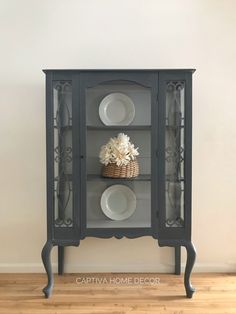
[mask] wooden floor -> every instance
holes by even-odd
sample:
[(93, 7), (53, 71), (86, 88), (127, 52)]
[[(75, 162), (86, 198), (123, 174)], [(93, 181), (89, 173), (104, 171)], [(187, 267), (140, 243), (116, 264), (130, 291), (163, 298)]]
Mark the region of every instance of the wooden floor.
[(225, 313), (229, 313), (236, 314), (236, 274), (193, 274), (192, 281), (197, 290), (192, 299), (185, 298), (185, 292), (183, 284), (183, 275), (179, 276), (166, 274), (152, 274), (67, 274), (63, 276), (59, 276), (55, 275), (55, 284), (53, 294), (50, 299), (45, 299), (41, 291), (46, 281), (46, 276), (43, 274), (0, 274), (0, 314), (22, 313), (37, 314), (48, 313), (52, 314), (61, 313), (86, 313), (113, 314), (130, 313), (143, 314), (147, 313), (166, 314), (170, 313), (177, 314), (205, 314), (210, 313), (214, 314)]

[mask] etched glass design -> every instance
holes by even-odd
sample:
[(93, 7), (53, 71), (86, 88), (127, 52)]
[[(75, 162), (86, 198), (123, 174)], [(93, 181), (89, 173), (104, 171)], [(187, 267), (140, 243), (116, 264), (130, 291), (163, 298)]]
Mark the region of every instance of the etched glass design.
[(185, 111), (184, 109), (185, 103), (184, 95), (185, 89), (185, 85), (183, 81), (168, 81), (166, 84), (166, 115), (165, 138), (165, 165), (166, 187), (165, 197), (166, 215), (166, 227), (184, 227), (184, 117)]
[(54, 223), (55, 227), (72, 227), (73, 223), (73, 197), (72, 174), (72, 85), (71, 81), (54, 81), (53, 88), (54, 119)]

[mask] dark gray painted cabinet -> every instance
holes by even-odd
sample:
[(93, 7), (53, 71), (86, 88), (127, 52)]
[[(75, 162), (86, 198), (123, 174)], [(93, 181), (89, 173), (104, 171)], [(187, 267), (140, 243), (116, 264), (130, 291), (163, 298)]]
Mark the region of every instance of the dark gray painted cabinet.
[[(118, 239), (125, 237), (132, 238), (148, 235), (157, 240), (160, 246), (170, 246), (175, 248), (175, 273), (180, 274), (180, 247), (184, 246), (188, 252), (184, 280), (187, 297), (192, 297), (194, 290), (190, 282), (190, 276), (195, 260), (196, 253), (191, 240), (191, 154), (192, 110), (192, 74), (194, 70), (189, 69), (171, 70), (43, 70), (46, 74), (46, 120), (47, 142), (47, 241), (42, 251), (42, 258), (48, 277), (48, 284), (43, 290), (46, 297), (50, 296), (53, 286), (53, 277), (50, 259), (50, 253), (53, 246), (58, 246), (58, 273), (63, 274), (64, 246), (78, 246), (81, 240), (88, 236), (105, 238), (114, 237)], [(119, 132), (127, 134), (139, 149), (140, 175), (134, 179), (110, 179), (101, 177), (101, 167), (98, 156), (100, 147)], [(127, 219), (116, 221), (107, 218), (101, 211), (100, 199), (104, 190), (115, 183), (128, 186), (136, 195), (136, 209), (133, 215)], [(99, 117), (99, 104), (107, 94), (120, 92), (131, 98), (135, 106), (135, 116), (129, 125), (104, 125)]]

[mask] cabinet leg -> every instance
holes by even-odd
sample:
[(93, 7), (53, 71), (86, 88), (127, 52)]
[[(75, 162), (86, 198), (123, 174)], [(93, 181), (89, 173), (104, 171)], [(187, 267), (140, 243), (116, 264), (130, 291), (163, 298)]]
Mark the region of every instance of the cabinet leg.
[(176, 275), (180, 275), (181, 273), (181, 246), (175, 246), (175, 273)]
[(42, 250), (41, 257), (42, 255), (42, 259), (47, 275), (48, 279), (48, 283), (47, 284), (43, 289), (43, 293), (44, 293), (46, 298), (49, 298), (52, 292), (53, 286), (54, 281), (53, 276), (51, 263), (50, 254), (53, 247), (53, 243), (52, 245), (51, 241), (47, 241)]
[(193, 293), (195, 292), (195, 288), (191, 285), (190, 278), (191, 274), (195, 261), (196, 257), (196, 253), (194, 245), (190, 242), (188, 242), (183, 246), (185, 246), (187, 253), (187, 259), (185, 271), (184, 278), (184, 282), (185, 286), (186, 294), (188, 298), (192, 298)]
[(64, 271), (64, 246), (58, 246), (58, 275), (63, 275)]
[[(162, 247), (164, 246), (175, 247), (175, 249), (178, 247), (180, 251), (181, 246), (185, 246), (187, 253), (187, 260), (185, 270), (184, 278), (184, 282), (186, 293), (187, 298), (192, 298), (192, 296), (195, 291), (194, 287), (191, 285), (190, 278), (191, 274), (195, 261), (196, 257), (196, 253), (194, 245), (190, 241), (180, 240), (168, 240), (158, 239), (159, 246)], [(177, 258), (178, 256), (178, 251), (175, 251), (175, 258), (177, 254)], [(180, 260), (180, 254), (179, 256), (179, 262)], [(180, 266), (180, 261), (179, 264)]]

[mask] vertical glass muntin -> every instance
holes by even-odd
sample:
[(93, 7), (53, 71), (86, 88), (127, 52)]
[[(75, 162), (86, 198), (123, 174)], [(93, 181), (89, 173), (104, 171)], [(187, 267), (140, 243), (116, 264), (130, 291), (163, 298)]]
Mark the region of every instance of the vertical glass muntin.
[(53, 81), (53, 101), (54, 123), (54, 227), (73, 227), (73, 221), (72, 216), (73, 202), (72, 171), (72, 100), (72, 81)]
[(184, 150), (184, 131), (185, 109), (185, 81), (166, 81), (166, 100), (165, 121), (166, 121), (165, 130), (165, 205), (166, 218), (165, 223), (166, 227), (184, 227)]

